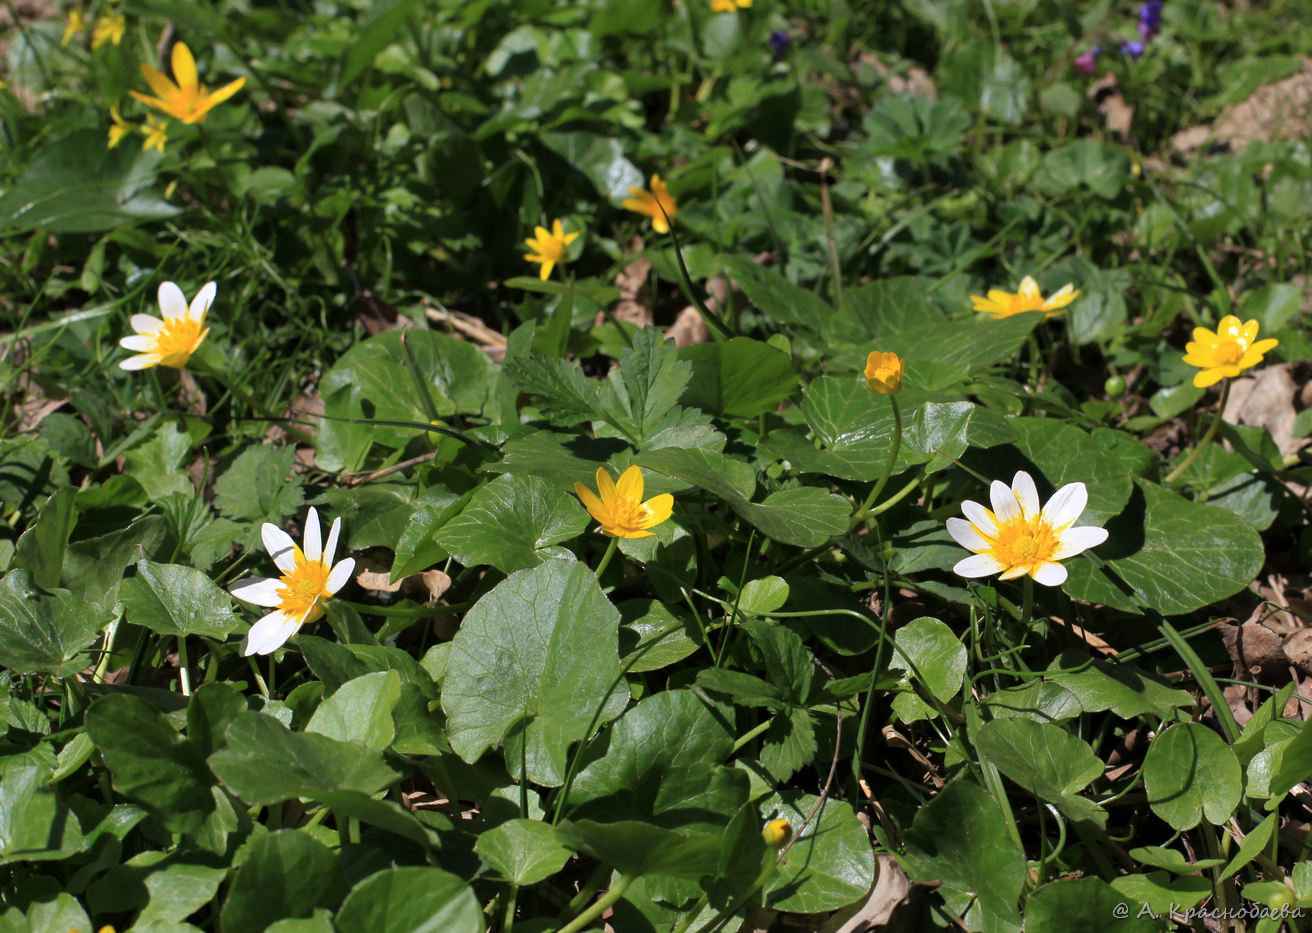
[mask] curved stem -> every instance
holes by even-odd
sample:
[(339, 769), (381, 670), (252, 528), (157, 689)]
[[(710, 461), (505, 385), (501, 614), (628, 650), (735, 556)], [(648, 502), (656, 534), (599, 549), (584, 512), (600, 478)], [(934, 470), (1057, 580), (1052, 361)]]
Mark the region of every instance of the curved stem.
[(619, 538), (615, 537), (611, 537), (609, 545), (600, 562), (595, 572), (599, 580), (604, 572), (617, 548)]
[(1179, 478), (1197, 458), (1202, 450), (1206, 448), (1216, 434), (1221, 422), (1230, 387), (1230, 379), (1225, 379), (1219, 405), (1214, 418), (1206, 432), (1194, 448), (1167, 476), (1164, 481), (1164, 485), (1169, 485)]
[(590, 923), (601, 916), (605, 910), (622, 898), (624, 894), (637, 876), (623, 876), (613, 885), (609, 891), (576, 917), (569, 923), (559, 929), (556, 933), (577, 933), (587, 928)]
[(891, 476), (900, 450), (902, 431), (902, 419), (899, 405), (895, 394), (888, 394), (894, 418), (894, 430), (888, 458), (882, 474), (875, 484), (862, 506), (853, 516), (846, 531), (849, 533), (868, 517), (878, 496), (883, 490)]

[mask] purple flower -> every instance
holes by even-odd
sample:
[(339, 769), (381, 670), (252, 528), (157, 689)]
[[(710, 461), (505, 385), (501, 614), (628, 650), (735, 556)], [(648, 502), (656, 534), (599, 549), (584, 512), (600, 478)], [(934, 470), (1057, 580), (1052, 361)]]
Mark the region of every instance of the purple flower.
[(1143, 40), (1148, 41), (1155, 37), (1160, 31), (1160, 24), (1140, 20), (1137, 25), (1138, 30)]
[(1097, 65), (1097, 59), (1102, 50), (1100, 45), (1096, 45), (1091, 50), (1076, 57), (1073, 61), (1074, 68), (1087, 76), (1091, 76), (1095, 73)]
[(1150, 0), (1142, 5), (1139, 12), (1139, 21), (1160, 27), (1162, 19), (1162, 13), (1164, 5), (1163, 0)]
[(769, 34), (769, 43), (772, 49), (774, 60), (779, 61), (784, 56), (791, 46), (791, 39), (788, 33), (783, 31), (775, 30)]
[(1145, 42), (1137, 40), (1133, 40), (1124, 43), (1121, 47), (1121, 53), (1136, 61), (1141, 57), (1145, 50)]

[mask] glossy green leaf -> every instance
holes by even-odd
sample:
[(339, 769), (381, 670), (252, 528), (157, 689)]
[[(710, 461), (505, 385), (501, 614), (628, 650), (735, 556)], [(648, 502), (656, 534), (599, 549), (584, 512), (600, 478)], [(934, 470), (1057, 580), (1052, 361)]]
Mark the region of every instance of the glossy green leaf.
[(542, 785), (563, 783), (569, 744), (584, 737), (591, 725), (617, 716), (627, 702), (628, 690), (619, 675), (618, 652), (619, 614), (604, 597), (592, 571), (576, 561), (549, 560), (537, 567), (512, 574), (481, 598), (464, 618), (453, 642), (441, 698), (453, 750), (471, 763), (498, 742), (507, 740), (509, 766), (518, 772), (521, 753), (526, 758), (529, 778)]
[(780, 577), (773, 575), (749, 581), (744, 585), (736, 603), (737, 610), (743, 614), (764, 616), (782, 608), (787, 601), (789, 590), (788, 584)]
[(95, 640), (98, 633), (110, 620), (109, 616), (90, 604), (64, 590), (48, 592), (36, 588), (25, 570), (12, 570), (0, 580), (0, 664), (18, 673), (46, 673), (65, 677), (85, 667), (87, 662), (83, 653)]
[(51, 772), (48, 768), (33, 764), (6, 767), (0, 775), (0, 798), (5, 803), (0, 808), (0, 865), (15, 862), (55, 860), (67, 858), (82, 849), (84, 838), (80, 822), (48, 784)]
[[(1147, 914), (1139, 917), (1138, 910), (1141, 904), (1126, 905), (1124, 896), (1099, 877), (1057, 880), (1039, 888), (1025, 901), (1025, 929), (1031, 933), (1104, 933), (1109, 929), (1131, 933), (1152, 933), (1161, 929), (1160, 922)], [(1121, 911), (1127, 906), (1134, 908), (1123, 917)]]
[(1087, 820), (1101, 827), (1105, 826), (1107, 815), (1095, 802), (1078, 796), (1079, 791), (1102, 774), (1103, 765), (1088, 744), (1059, 726), (1022, 718), (992, 720), (981, 725), (976, 740), (980, 753), (1008, 777), (1040, 799), (1054, 804), (1071, 820)]
[(560, 842), (551, 824), (527, 819), (513, 819), (480, 833), (474, 847), (475, 851), (507, 881), (520, 886), (539, 883), (559, 871), (570, 857), (570, 850)]
[(749, 469), (740, 462), (712, 451), (669, 448), (644, 453), (637, 459), (643, 466), (695, 485), (725, 500), (732, 509), (767, 535), (784, 543), (804, 547), (818, 546), (846, 530), (851, 507), (845, 500), (816, 487), (794, 487), (771, 494), (759, 503), (749, 501), (756, 483)]
[(230, 596), (212, 582), (206, 574), (189, 567), (143, 560), (138, 562), (136, 576), (125, 580), (121, 589), (121, 597), (128, 620), (162, 635), (195, 635), (221, 640), (242, 626), (241, 620), (232, 612)]
[(434, 534), (434, 541), (467, 566), (489, 564), (506, 573), (535, 566), (559, 554), (551, 546), (578, 536), (589, 524), (588, 514), (574, 496), (535, 477), (503, 475), (480, 487), (459, 514), (439, 527)]
[(34, 524), (19, 538), (15, 551), (13, 567), (30, 571), (33, 582), (40, 588), (49, 590), (59, 586), (63, 561), (69, 538), (77, 519), (74, 503), (77, 490), (72, 487), (64, 487), (51, 495), (42, 506)]
[(1166, 682), (1131, 663), (1125, 662), (1115, 664), (1104, 659), (1096, 659), (1076, 650), (1067, 650), (1053, 661), (1045, 673), (1045, 680), (1064, 688), (1074, 695), (1085, 712), (1097, 712), (1110, 709), (1120, 717), (1128, 720), (1147, 713), (1159, 719), (1169, 716), (1173, 710), (1192, 707), (1195, 701), (1188, 692), (1169, 686)]
[(772, 268), (758, 264), (745, 257), (737, 255), (723, 255), (720, 260), (750, 301), (774, 323), (800, 325), (819, 332), (833, 313), (828, 303), (812, 292), (794, 284)]
[(1175, 876), (1163, 871), (1154, 871), (1144, 874), (1129, 874), (1116, 877), (1110, 883), (1123, 902), (1133, 906), (1133, 915), (1137, 917), (1143, 908), (1165, 917), (1173, 910), (1180, 911), (1197, 905), (1213, 891), (1211, 880), (1207, 877), (1198, 875)]
[(370, 875), (352, 888), (333, 919), (336, 933), (483, 933), (485, 927), (479, 903), (472, 890), (459, 877), (437, 868), (409, 866), (386, 869)]
[(906, 835), (907, 851), (903, 861), (911, 879), (922, 882), (939, 881), (949, 907), (989, 931), (1019, 931), (1021, 927), (1017, 901), (1027, 876), (1024, 854), (1008, 831), (1005, 817), (990, 795), (979, 786), (960, 779), (948, 785), (917, 813), (912, 827)]
[[(322, 735), (290, 732), (273, 717), (260, 713), (248, 712), (235, 717), (226, 730), (226, 746), (210, 756), (208, 762), (212, 771), (235, 795), (250, 803), (271, 804), (301, 796), (309, 796), (337, 790), (355, 790), (368, 794), (378, 791), (400, 777), (377, 752), (357, 743), (339, 741)], [(268, 767), (271, 760), (279, 762), (277, 768)]]
[(1142, 767), (1145, 788), (1150, 809), (1178, 831), (1192, 829), (1204, 818), (1213, 825), (1224, 824), (1240, 801), (1243, 790), (1243, 772), (1232, 750), (1215, 732), (1197, 723), (1176, 723), (1158, 734), (1150, 745)]
[(296, 830), (282, 830), (270, 833), (254, 842), (247, 857), (235, 874), (222, 909), (221, 922), (223, 931), (263, 929), (274, 922), (285, 918), (308, 917), (319, 907), (333, 909), (340, 901), (347, 882), (340, 863), (330, 850), (307, 834)]
[(1071, 575), (1064, 588), (1070, 595), (1088, 602), (1098, 602), (1129, 611), (1135, 611), (1135, 599), (1166, 615), (1188, 613), (1233, 594), (1252, 581), (1263, 564), (1264, 550), (1257, 532), (1242, 519), (1226, 511), (1190, 501), (1156, 484), (1135, 480), (1136, 491), (1121, 514), (1106, 524), (1110, 539), (1095, 552), (1134, 593), (1134, 600), (1091, 563), (1077, 560), (1066, 563)]
[(817, 811), (808, 824), (803, 825), (820, 798), (792, 790), (783, 790), (760, 801), (758, 807), (762, 821), (781, 817), (788, 820), (797, 838), (778, 866), (777, 873), (767, 884), (765, 897), (767, 905), (774, 909), (802, 913), (820, 913), (841, 908), (865, 896), (874, 880), (874, 851), (866, 831), (846, 802), (829, 797)]
[(744, 337), (735, 337), (727, 341), (694, 345), (679, 350), (679, 358), (692, 363), (692, 378), (682, 396), (683, 403), (719, 416), (755, 417), (775, 409), (781, 401), (791, 396), (797, 386), (797, 377), (788, 354), (763, 342)]
[(238, 521), (269, 522), (280, 525), (298, 512), (304, 500), (300, 477), (292, 472), (295, 449), (289, 445), (280, 447), (255, 445), (245, 448), (214, 483), (216, 508), (225, 516)]
[[(1077, 521), (1079, 525), (1101, 526), (1124, 509), (1132, 490), (1130, 475), (1123, 462), (1100, 442), (1080, 429), (1055, 418), (1012, 418), (1007, 421), (1019, 434), (1014, 446), (1025, 456), (1027, 463), (1016, 465), (1015, 469), (1028, 469), (1038, 485), (1041, 499), (1045, 504), (1049, 495), (1068, 483), (1083, 482), (1090, 501)], [(1012, 472), (989, 473), (990, 478), (1000, 479), (1010, 485)], [(1038, 467), (1039, 475), (1035, 475), (1029, 464)]]
[(400, 675), (395, 671), (364, 674), (344, 684), (318, 706), (305, 728), (306, 733), (316, 733), (344, 742), (353, 742), (380, 751), (390, 746), (395, 734), (392, 712), (400, 698), (402, 683)]
[[(896, 648), (890, 661), (890, 669), (903, 672), (908, 680), (916, 680), (931, 694), (943, 703), (949, 700), (961, 689), (967, 662), (967, 650), (957, 636), (941, 621), (928, 617), (920, 617), (898, 629), (893, 636)], [(933, 714), (933, 708), (928, 706), (913, 693), (903, 691), (894, 700), (894, 709), (905, 722)]]
[(115, 789), (144, 806), (166, 827), (179, 832), (195, 831), (215, 806), (210, 789), (212, 779), (197, 748), (179, 735), (160, 712), (142, 698), (124, 694), (113, 694), (99, 699), (86, 711), (86, 726), (111, 772)]

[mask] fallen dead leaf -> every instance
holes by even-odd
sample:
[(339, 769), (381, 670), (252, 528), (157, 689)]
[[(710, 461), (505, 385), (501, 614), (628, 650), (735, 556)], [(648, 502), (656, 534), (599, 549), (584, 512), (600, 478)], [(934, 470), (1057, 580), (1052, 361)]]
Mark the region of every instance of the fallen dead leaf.
[(1268, 365), (1246, 377), (1232, 380), (1229, 397), (1223, 415), (1229, 423), (1265, 427), (1271, 434), (1282, 455), (1288, 457), (1307, 444), (1309, 439), (1295, 437), (1292, 432), (1296, 415), (1294, 404), (1297, 387), (1290, 373), (1289, 364)]
[(1219, 627), (1220, 634), (1234, 665), (1238, 676), (1252, 675), (1258, 679), (1280, 677), (1287, 668), (1289, 661), (1282, 648), (1280, 636), (1260, 623), (1250, 620), (1241, 625), (1227, 624)]
[(889, 932), (914, 929), (911, 906), (911, 886), (909, 880), (892, 855), (885, 853), (876, 853), (877, 868), (876, 881), (867, 900), (859, 905), (852, 906), (836, 913), (820, 928), (820, 933), (869, 933), (876, 930)]
[(1109, 72), (1089, 87), (1087, 96), (1096, 103), (1099, 112), (1103, 114), (1107, 128), (1118, 135), (1126, 136), (1130, 135), (1136, 108), (1126, 103), (1119, 91), (1115, 74)]
[(1208, 145), (1238, 151), (1253, 143), (1305, 138), (1312, 134), (1312, 61), (1304, 59), (1302, 71), (1280, 81), (1259, 88), (1245, 100), (1225, 109), (1211, 124), (1188, 128), (1172, 137), (1171, 146), (1177, 153), (1188, 155)]

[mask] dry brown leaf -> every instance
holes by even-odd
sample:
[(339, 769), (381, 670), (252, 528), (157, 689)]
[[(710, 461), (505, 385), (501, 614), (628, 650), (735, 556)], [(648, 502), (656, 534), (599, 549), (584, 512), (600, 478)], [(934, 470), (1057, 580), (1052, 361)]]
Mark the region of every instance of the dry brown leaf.
[(1282, 648), (1280, 636), (1256, 621), (1249, 620), (1240, 625), (1229, 624), (1220, 626), (1219, 631), (1239, 675), (1249, 674), (1259, 678), (1279, 676), (1288, 668), (1288, 660)]
[(709, 330), (697, 309), (690, 305), (680, 311), (675, 321), (666, 331), (666, 338), (674, 340), (676, 347), (683, 347), (708, 342), (710, 338)]
[(1188, 128), (1172, 136), (1171, 145), (1177, 153), (1188, 154), (1210, 144), (1219, 145), (1234, 151), (1240, 150), (1252, 143), (1304, 138), (1312, 134), (1312, 61), (1304, 60), (1301, 72), (1279, 81), (1259, 88), (1245, 100), (1225, 109), (1212, 124)]
[(394, 306), (368, 291), (364, 291), (355, 303), (356, 320), (371, 337), (389, 330), (413, 328), (413, 324), (410, 320), (400, 315)]
[(1107, 128), (1114, 133), (1125, 136), (1130, 135), (1136, 108), (1127, 104), (1119, 91), (1115, 74), (1109, 72), (1089, 87), (1086, 95), (1096, 103), (1098, 110), (1103, 114)]
[(1284, 363), (1266, 366), (1243, 378), (1232, 380), (1224, 417), (1229, 423), (1265, 427), (1271, 434), (1282, 455), (1289, 456), (1308, 443), (1308, 439), (1293, 437), (1293, 427), (1296, 414), (1294, 403), (1297, 388), (1291, 375), (1289, 365)]
[(900, 908), (910, 908), (911, 888), (910, 882), (892, 855), (885, 853), (876, 853), (877, 868), (876, 881), (870, 895), (864, 903), (849, 907), (833, 915), (820, 929), (820, 933), (871, 933), (876, 930), (888, 932), (915, 929), (911, 915), (914, 911)]

